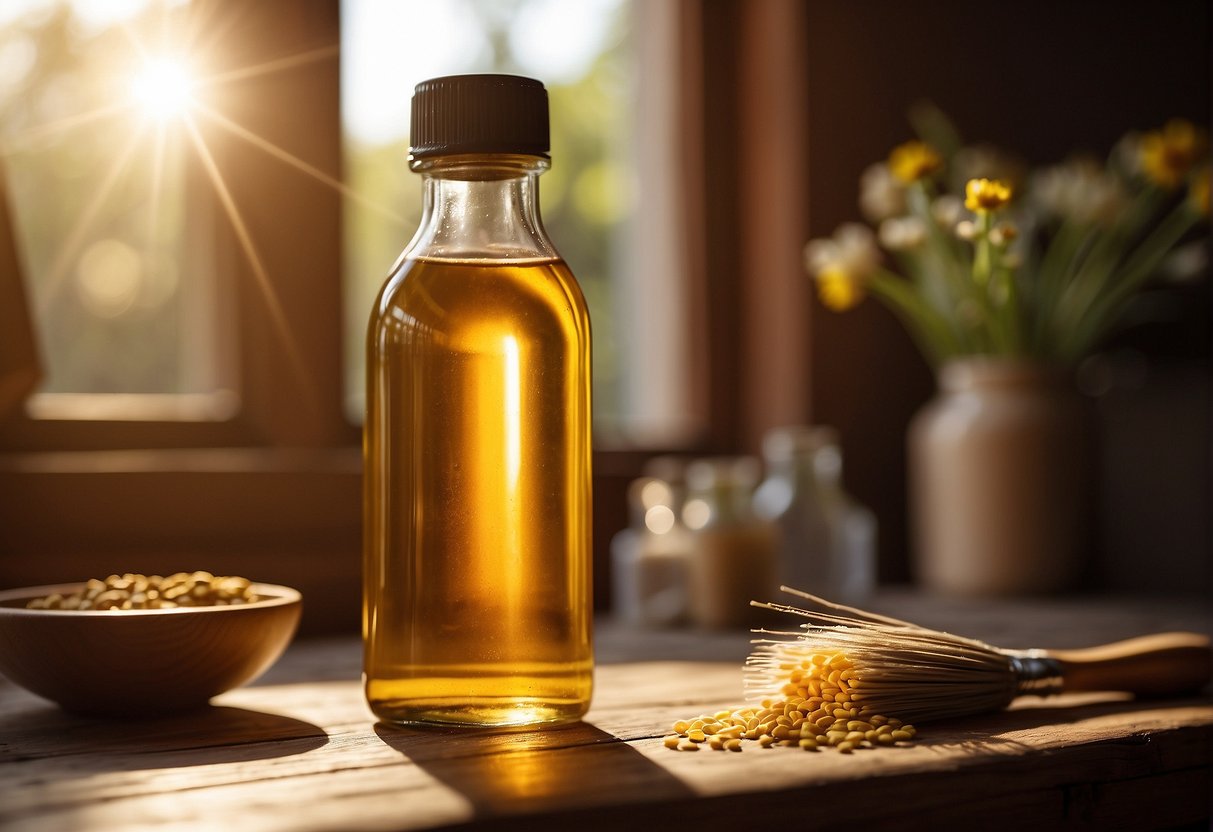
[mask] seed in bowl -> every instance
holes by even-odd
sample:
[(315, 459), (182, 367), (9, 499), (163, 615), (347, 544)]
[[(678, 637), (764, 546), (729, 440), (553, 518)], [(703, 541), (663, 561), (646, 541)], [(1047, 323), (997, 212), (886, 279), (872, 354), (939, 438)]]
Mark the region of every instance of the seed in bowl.
[(28, 601), (26, 608), (56, 610), (135, 610), (246, 604), (258, 600), (248, 579), (235, 576), (216, 576), (204, 570), (190, 573), (180, 572), (167, 577), (127, 573), (121, 575), (113, 574), (103, 580), (91, 579), (79, 591), (64, 595), (57, 593)]

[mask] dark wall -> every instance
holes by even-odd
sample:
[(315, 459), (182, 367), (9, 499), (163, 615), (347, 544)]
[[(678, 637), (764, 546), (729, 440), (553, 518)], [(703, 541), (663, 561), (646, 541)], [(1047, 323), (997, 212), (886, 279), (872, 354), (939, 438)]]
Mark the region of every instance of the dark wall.
[[(1013, 150), (1034, 164), (1059, 161), (1076, 149), (1103, 155), (1128, 129), (1150, 129), (1177, 115), (1208, 125), (1210, 112), (1210, 4), (1204, 0), (1161, 0), (1157, 2), (1027, 2), (1010, 3), (815, 0), (806, 4), (809, 126), (809, 237), (827, 235), (841, 222), (859, 219), (856, 182), (863, 169), (912, 135), (905, 113), (913, 103), (929, 98), (951, 115), (967, 140), (989, 142)], [(1117, 337), (1087, 369), (1102, 441), (1095, 584), (1160, 590), (1209, 588), (1210, 578), (1209, 309), (1208, 275), (1199, 287), (1159, 292), (1143, 306), (1144, 325)], [(875, 303), (842, 316), (815, 308), (812, 323), (813, 419), (842, 426), (850, 489), (877, 510), (882, 523), (882, 578), (896, 582), (911, 576), (905, 516), (904, 425), (932, 390), (931, 375), (896, 322)]]

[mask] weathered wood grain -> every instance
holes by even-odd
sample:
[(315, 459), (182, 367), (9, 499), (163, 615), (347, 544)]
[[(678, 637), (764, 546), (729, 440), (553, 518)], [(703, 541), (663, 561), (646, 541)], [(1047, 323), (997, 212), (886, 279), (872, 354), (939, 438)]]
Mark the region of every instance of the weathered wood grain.
[[(1009, 828), (1142, 829), (1199, 823), (1208, 819), (1213, 707), (1207, 701), (1139, 702), (1111, 693), (1017, 701), (1006, 713), (923, 727), (916, 746), (846, 754), (748, 746), (743, 753), (671, 752), (660, 743), (673, 720), (741, 703), (740, 637), (665, 637), (665, 659), (600, 664), (593, 709), (582, 724), (546, 731), (409, 730), (374, 724), (356, 682), (360, 653), (356, 638), (299, 643), (259, 685), (225, 694), (207, 711), (149, 720), (105, 721), (71, 716), (0, 680), (0, 829), (33, 832), (69, 830), (380, 830), (437, 828), (602, 829), (632, 826), (741, 827), (794, 822), (798, 830), (877, 823), (880, 828), (921, 828), (933, 824)], [(606, 629), (606, 640), (631, 637)], [(626, 655), (626, 643), (604, 647)]]

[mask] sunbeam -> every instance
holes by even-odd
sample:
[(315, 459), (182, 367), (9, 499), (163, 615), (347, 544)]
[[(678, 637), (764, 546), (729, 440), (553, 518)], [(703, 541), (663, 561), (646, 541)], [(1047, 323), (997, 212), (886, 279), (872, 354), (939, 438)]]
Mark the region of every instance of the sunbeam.
[(321, 408), (318, 392), (300, 354), (283, 309), (249, 231), (220, 171), (193, 118), (187, 114), (184, 122), (200, 161), (231, 224), (240, 246), (250, 265), (269, 312), (274, 331), (281, 341), (292, 368), (298, 378), (309, 407), (318, 413)]
[(57, 133), (68, 131), (105, 118), (128, 112), (131, 106), (127, 101), (108, 105), (89, 111), (31, 127), (7, 140), (1, 152), (6, 156), (25, 151), (35, 144), (40, 144)]
[(336, 56), (340, 53), (340, 45), (332, 45), (258, 64), (227, 71), (209, 76), (201, 81), (199, 85), (213, 86), (292, 68)]
[(193, 109), (199, 114), (209, 119), (213, 123), (255, 146), (274, 157), (332, 188), (345, 197), (397, 223), (403, 227), (407, 225), (407, 221), (395, 212), (368, 199), (338, 180), (281, 148), (216, 111), (196, 103)]
[(139, 73), (132, 79), (131, 92), (145, 114), (158, 122), (162, 122), (184, 115), (193, 104), (192, 93), (196, 84), (189, 71), (181, 61), (170, 58), (148, 58)]
[(156, 125), (156, 129), (152, 159), (149, 206), (148, 243), (149, 254), (153, 253), (159, 227), (159, 214), (163, 184), (165, 151), (166, 153), (166, 125), (162, 123)]

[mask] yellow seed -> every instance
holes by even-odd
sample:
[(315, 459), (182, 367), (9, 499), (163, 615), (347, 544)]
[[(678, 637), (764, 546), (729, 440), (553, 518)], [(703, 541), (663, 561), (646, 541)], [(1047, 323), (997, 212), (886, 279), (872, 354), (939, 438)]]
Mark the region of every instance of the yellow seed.
[(680, 742), (680, 737), (676, 734), (666, 736), (663, 741), (665, 747), (672, 749), (676, 749)]
[(837, 750), (842, 753), (850, 753), (854, 750), (855, 746), (852, 742), (847, 741), (843, 741), (837, 745)]
[(771, 735), (777, 739), (786, 739), (790, 733), (790, 728), (785, 725), (777, 725), (770, 731)]
[(893, 745), (895, 741), (892, 735), (888, 733), (883, 734), (877, 734), (875, 738), (876, 742), (882, 745)]
[(845, 732), (837, 731), (830, 731), (826, 733), (828, 745), (835, 746), (845, 740), (846, 735)]
[(725, 740), (724, 747), (726, 750), (738, 752), (742, 750), (742, 745), (741, 740), (735, 738), (731, 739)]
[(758, 739), (760, 746), (764, 747), (769, 747), (775, 742), (775, 738), (768, 734), (762, 734)]
[(894, 729), (901, 728), (903, 723), (899, 720), (895, 718), (891, 718), (887, 720), (887, 724), (894, 728)]
[(688, 732), (687, 738), (692, 742), (697, 743), (704, 742), (706, 738), (705, 733), (699, 729), (693, 729)]
[(799, 747), (807, 751), (814, 751), (818, 750), (819, 746), (815, 739), (803, 738), (799, 740)]
[(847, 724), (848, 731), (867, 731), (872, 729), (872, 725), (870, 723), (860, 720), (850, 720)]
[(845, 741), (854, 743), (858, 743), (864, 741), (864, 736), (863, 732), (855, 731), (851, 731), (846, 734)]
[(685, 735), (690, 729), (690, 724), (684, 720), (679, 720), (674, 723), (672, 727), (673, 731), (681, 735)]
[(701, 730), (705, 735), (710, 736), (716, 734), (719, 730), (719, 724), (714, 722), (708, 722), (703, 725)]
[(727, 710), (723, 710), (715, 713), (714, 718), (718, 721), (726, 719), (731, 716), (731, 712)]
[(879, 736), (875, 730), (869, 730), (864, 733), (865, 740), (869, 742), (874, 742), (878, 736)]
[(894, 730), (887, 736), (891, 736), (894, 741), (902, 742), (903, 741), (908, 741), (912, 739), (912, 735), (904, 730)]
[(698, 751), (699, 747), (696, 743), (688, 741), (683, 741), (678, 747), (678, 751)]
[(714, 750), (720, 750), (723, 748), (725, 740), (717, 736), (712, 736), (708, 738), (707, 744)]

